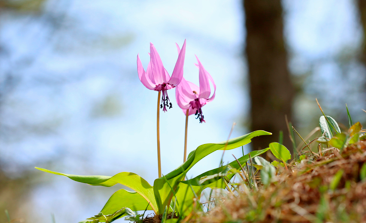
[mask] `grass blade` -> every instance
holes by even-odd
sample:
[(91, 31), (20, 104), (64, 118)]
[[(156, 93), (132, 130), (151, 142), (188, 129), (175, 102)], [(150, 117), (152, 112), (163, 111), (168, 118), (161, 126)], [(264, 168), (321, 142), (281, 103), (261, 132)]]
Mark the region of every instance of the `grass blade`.
[(319, 155), (313, 152), (310, 147), (303, 138), (296, 130), (293, 125), (292, 127), (293, 129), (302, 140), (303, 142), (309, 150), (311, 153), (312, 154), (318, 156), (319, 156)]
[(7, 219), (9, 223), (11, 222), (10, 216), (8, 210), (5, 210), (5, 212)]
[(165, 223), (166, 222), (167, 214), (169, 207), (166, 206), (161, 220), (161, 223)]
[(348, 114), (349, 127), (352, 127), (353, 124), (351, 116), (349, 112), (349, 110), (347, 105), (346, 103), (347, 116)]
[(334, 176), (330, 184), (330, 189), (333, 191), (335, 191), (342, 177), (344, 172), (343, 170), (339, 170)]
[(251, 170), (253, 182), (256, 189), (257, 191), (258, 189), (258, 188), (255, 177), (254, 170), (253, 169), (254, 167), (252, 159), (250, 153), (249, 154), (249, 158), (251, 165), (251, 169), (250, 167)]
[(296, 147), (296, 143), (294, 133), (292, 127), (291, 129), (292, 124), (290, 121), (289, 123), (286, 115), (285, 117), (286, 125), (289, 133), (289, 137), (292, 143), (293, 147), (294, 158), (296, 161), (299, 153), (299, 152)]

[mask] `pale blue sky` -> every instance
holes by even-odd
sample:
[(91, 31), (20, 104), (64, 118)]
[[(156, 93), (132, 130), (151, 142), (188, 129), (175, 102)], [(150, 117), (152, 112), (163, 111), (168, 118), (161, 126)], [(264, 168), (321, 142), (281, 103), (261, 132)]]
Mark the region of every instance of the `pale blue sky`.
[[(10, 161), (6, 170), (15, 174), (20, 167), (32, 168), (45, 159), (55, 159), (53, 170), (67, 173), (111, 175), (124, 171), (136, 172), (151, 183), (157, 175), (156, 148), (156, 106), (157, 92), (146, 89), (139, 81), (136, 70), (136, 55), (139, 54), (145, 68), (148, 62), (149, 42), (154, 43), (168, 71), (172, 72), (177, 56), (175, 43), (181, 44), (187, 39), (187, 48), (184, 70), (186, 79), (198, 84), (198, 69), (194, 66), (196, 54), (217, 83), (216, 99), (202, 108), (207, 122), (203, 125), (190, 116), (188, 146), (189, 152), (204, 143), (226, 141), (233, 122), (238, 123), (233, 132), (232, 138), (248, 132), (242, 125), (248, 115), (248, 98), (245, 63), (242, 58), (245, 33), (241, 1), (236, 0), (222, 1), (124, 1), (78, 0), (70, 3), (51, 1), (47, 10), (56, 13), (64, 12), (65, 16), (58, 31), (49, 38), (47, 23), (25, 17), (15, 18), (10, 15), (3, 15), (7, 20), (2, 23), (1, 39), (6, 40), (12, 52), (12, 62), (22, 55), (38, 55), (33, 65), (22, 73), (22, 82), (6, 99), (6, 107), (1, 115), (10, 118), (9, 122), (30, 124), (36, 126), (46, 126), (46, 134), (36, 134), (8, 142), (0, 142), (6, 151), (5, 158)], [(285, 32), (292, 58), (289, 66), (294, 73), (303, 73), (314, 61), (334, 56), (346, 47), (358, 48), (361, 37), (352, 1), (296, 1), (284, 0), (286, 24)], [(37, 208), (33, 220), (42, 223), (50, 222), (48, 216), (53, 212), (57, 222), (75, 222), (98, 213), (108, 198), (116, 189), (96, 188), (86, 185), (80, 185), (65, 178), (44, 174), (44, 180), (32, 192), (28, 202)], [(169, 94), (174, 108), (161, 115), (162, 171), (164, 175), (182, 163), (184, 128), (184, 115), (175, 102), (174, 91), (170, 89)], [(198, 164), (188, 175), (193, 176), (218, 166), (221, 153), (215, 153)], [(316, 68), (322, 81), (331, 78), (343, 82), (332, 69), (335, 65), (330, 62)], [(108, 97), (116, 112), (108, 116), (101, 115), (98, 110)], [(297, 115), (306, 115), (306, 109), (316, 110), (316, 104), (302, 103), (297, 110)], [(231, 154), (240, 156), (241, 148), (226, 153), (225, 161), (233, 160)], [(75, 196), (87, 187), (94, 194)]]

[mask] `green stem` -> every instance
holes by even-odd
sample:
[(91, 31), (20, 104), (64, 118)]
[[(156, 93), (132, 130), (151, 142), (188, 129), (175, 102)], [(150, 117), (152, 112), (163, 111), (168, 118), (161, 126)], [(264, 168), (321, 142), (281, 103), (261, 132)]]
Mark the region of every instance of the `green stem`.
[(160, 90), (158, 94), (157, 111), (157, 148), (158, 164), (158, 175), (160, 179), (161, 177), (161, 164), (160, 141), (160, 104), (161, 92)]
[(184, 149), (184, 162), (186, 162), (187, 156), (187, 142), (188, 126), (188, 121), (189, 113), (189, 109), (187, 109), (186, 114), (185, 130), (185, 134)]

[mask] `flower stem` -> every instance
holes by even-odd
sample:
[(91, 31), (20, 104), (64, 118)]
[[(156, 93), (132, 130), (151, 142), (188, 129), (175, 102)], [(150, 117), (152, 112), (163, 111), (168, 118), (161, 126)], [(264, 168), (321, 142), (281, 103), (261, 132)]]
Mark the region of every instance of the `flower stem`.
[(160, 90), (158, 94), (157, 111), (157, 148), (158, 164), (158, 173), (159, 179), (161, 176), (161, 163), (160, 146), (160, 104), (161, 92)]
[(186, 114), (185, 130), (185, 135), (184, 150), (184, 162), (186, 162), (187, 154), (187, 142), (188, 126), (188, 121), (189, 113), (189, 109), (187, 109)]

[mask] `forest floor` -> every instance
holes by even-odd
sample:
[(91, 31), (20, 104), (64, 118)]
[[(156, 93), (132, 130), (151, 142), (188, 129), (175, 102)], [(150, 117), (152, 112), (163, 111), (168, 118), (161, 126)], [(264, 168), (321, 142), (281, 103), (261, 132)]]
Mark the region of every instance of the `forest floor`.
[[(225, 195), (215, 201), (215, 207), (211, 209), (207, 212), (197, 211), (189, 218), (189, 222), (195, 223), (202, 222), (218, 223), (261, 222), (341, 222), (366, 222), (366, 142), (365, 140), (349, 146), (342, 151), (335, 148), (321, 149), (316, 153), (309, 151), (308, 155), (299, 162), (288, 165), (287, 168), (283, 167), (277, 168), (277, 174), (267, 186), (260, 184), (260, 178), (258, 175), (258, 189), (239, 189)], [(247, 185), (241, 184), (242, 187)]]

